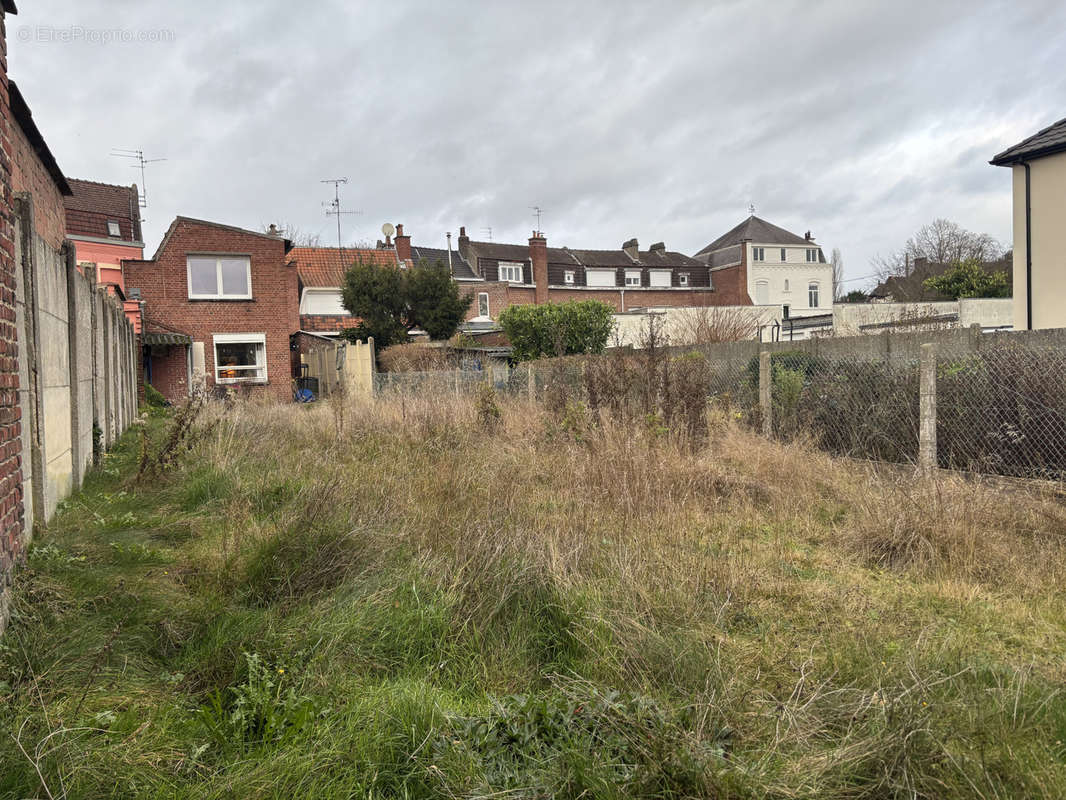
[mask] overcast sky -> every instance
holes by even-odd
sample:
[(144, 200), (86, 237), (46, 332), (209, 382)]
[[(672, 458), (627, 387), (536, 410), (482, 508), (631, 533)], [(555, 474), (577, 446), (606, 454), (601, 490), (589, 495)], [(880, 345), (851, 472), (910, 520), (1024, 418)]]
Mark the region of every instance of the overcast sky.
[(1010, 171), (986, 163), (1000, 150), (1066, 115), (1066, 3), (1050, 2), (782, 2), (586, 2), (281, 2), (277, 0), (23, 0), (19, 15), (8, 19), (9, 66), (63, 171), (69, 176), (118, 183), (139, 182), (139, 174), (108, 152), (122, 146), (168, 160), (148, 167), (145, 235), (150, 255), (173, 216), (183, 214), (255, 229), (274, 220), (336, 244), (336, 223), (324, 213), (333, 189), (320, 180), (348, 176), (341, 204), (364, 213), (342, 220), (345, 242), (377, 240), (382, 222), (404, 222), (416, 245), (439, 246), (463, 224), (474, 239), (491, 226), (495, 241), (524, 242), (535, 223), (530, 206), (540, 205), (549, 245), (616, 248), (630, 236), (691, 254), (745, 218), (752, 202), (759, 216), (801, 234), (809, 229), (827, 252), (840, 247), (849, 279), (866, 276), (871, 256), (895, 249), (919, 226), (940, 215), (1010, 243)]

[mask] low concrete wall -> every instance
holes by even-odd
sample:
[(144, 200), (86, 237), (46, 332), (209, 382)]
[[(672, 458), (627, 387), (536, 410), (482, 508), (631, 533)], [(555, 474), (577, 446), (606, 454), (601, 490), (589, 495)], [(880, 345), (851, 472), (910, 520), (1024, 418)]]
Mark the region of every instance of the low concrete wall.
[(760, 331), (763, 339), (769, 341), (772, 334), (771, 329), (775, 322), (780, 323), (782, 307), (778, 305), (750, 306), (724, 306), (644, 309), (640, 311), (614, 314), (615, 336), (608, 346), (630, 346), (639, 347), (646, 329), (648, 319), (653, 316), (662, 321), (662, 331), (669, 343), (677, 345), (692, 344), (688, 339), (693, 319), (703, 314), (712, 319), (716, 317), (726, 320), (734, 317), (751, 321), (752, 339)]
[(886, 327), (895, 325), (902, 329), (916, 330), (920, 329), (935, 330), (957, 327), (968, 328), (975, 323), (980, 324), (984, 330), (1010, 328), (1012, 324), (1012, 300), (1008, 298), (969, 298), (956, 301), (912, 303), (837, 303), (833, 309), (833, 335), (846, 337), (867, 334), (880, 334)]

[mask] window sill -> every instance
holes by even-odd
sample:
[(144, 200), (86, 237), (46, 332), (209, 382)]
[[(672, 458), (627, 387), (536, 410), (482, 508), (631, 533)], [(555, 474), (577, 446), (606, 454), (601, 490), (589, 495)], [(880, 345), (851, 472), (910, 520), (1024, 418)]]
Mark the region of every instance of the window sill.
[(268, 385), (268, 379), (253, 379), (231, 378), (222, 378), (215, 381), (217, 385)]
[(190, 297), (186, 300), (191, 303), (206, 302), (227, 302), (231, 303), (236, 302), (247, 303), (256, 301), (254, 297), (242, 298), (220, 297), (216, 298), (200, 297)]

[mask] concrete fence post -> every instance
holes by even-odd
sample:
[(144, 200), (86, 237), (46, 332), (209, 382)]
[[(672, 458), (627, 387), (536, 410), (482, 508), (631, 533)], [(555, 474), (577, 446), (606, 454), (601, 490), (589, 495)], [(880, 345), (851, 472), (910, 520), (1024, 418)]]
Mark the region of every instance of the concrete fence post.
[(527, 387), (528, 397), (531, 402), (535, 400), (535, 384), (536, 386), (535, 374), (532, 362), (529, 362), (527, 369)]
[(457, 399), (460, 395), (460, 369), (457, 367), (454, 372), (454, 383), (455, 395)]
[(762, 432), (765, 437), (772, 437), (772, 390), (771, 353), (763, 350), (759, 355), (759, 401), (762, 423)]
[(936, 392), (936, 349), (933, 343), (921, 344), (920, 367), (919, 469), (925, 474), (931, 474), (937, 467)]

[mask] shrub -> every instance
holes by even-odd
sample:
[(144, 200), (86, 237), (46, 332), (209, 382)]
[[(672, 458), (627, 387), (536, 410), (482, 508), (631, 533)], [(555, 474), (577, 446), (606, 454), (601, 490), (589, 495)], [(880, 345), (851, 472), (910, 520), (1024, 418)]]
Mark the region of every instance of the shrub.
[(162, 408), (168, 405), (166, 398), (156, 389), (150, 384), (145, 382), (145, 404), (151, 408)]
[(516, 360), (530, 360), (546, 356), (557, 356), (603, 352), (613, 327), (613, 308), (605, 303), (593, 300), (555, 304), (510, 306), (500, 313), (499, 321), (514, 349), (512, 354)]
[(385, 372), (423, 372), (453, 369), (455, 365), (455, 359), (447, 349), (422, 342), (409, 342), (391, 346), (379, 351), (377, 360), (379, 369)]

